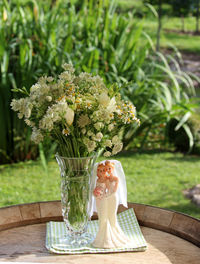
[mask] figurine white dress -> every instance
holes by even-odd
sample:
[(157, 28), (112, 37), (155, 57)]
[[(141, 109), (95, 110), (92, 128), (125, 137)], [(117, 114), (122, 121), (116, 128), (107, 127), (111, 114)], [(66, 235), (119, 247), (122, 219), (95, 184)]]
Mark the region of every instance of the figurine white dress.
[(99, 163), (97, 169), (97, 175), (98, 179), (96, 182), (96, 186), (93, 192), (96, 202), (96, 210), (98, 214), (99, 222), (99, 229), (95, 239), (92, 245), (99, 248), (116, 248), (131, 247), (131, 242), (128, 237), (124, 234), (119, 225), (117, 221), (117, 212), (119, 201), (119, 197), (120, 191), (119, 193), (118, 183), (120, 186), (120, 179), (113, 175), (115, 165), (109, 161), (106, 161), (105, 164)]

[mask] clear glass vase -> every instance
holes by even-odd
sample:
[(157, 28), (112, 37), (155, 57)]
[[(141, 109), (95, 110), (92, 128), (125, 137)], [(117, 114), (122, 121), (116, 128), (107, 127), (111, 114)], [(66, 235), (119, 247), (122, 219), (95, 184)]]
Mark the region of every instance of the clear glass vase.
[(92, 191), (91, 186), (91, 179), (93, 168), (96, 158), (96, 156), (88, 157), (76, 158), (62, 157), (56, 154), (56, 158), (59, 165), (61, 176), (61, 195), (62, 213), (65, 224), (66, 224), (67, 234), (65, 237), (61, 238), (61, 242), (70, 247), (73, 245), (75, 247), (79, 247), (91, 243), (94, 238), (87, 232), (87, 228), (89, 219), (89, 213), (91, 202)]

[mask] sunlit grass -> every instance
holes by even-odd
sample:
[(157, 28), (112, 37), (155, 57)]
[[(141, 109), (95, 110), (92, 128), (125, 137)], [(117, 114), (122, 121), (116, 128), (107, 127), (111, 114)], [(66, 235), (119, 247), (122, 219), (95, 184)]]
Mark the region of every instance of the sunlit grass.
[[(199, 157), (191, 156), (184, 156), (179, 153), (175, 154), (167, 152), (165, 153), (155, 153), (157, 152), (142, 154), (129, 152), (120, 155), (116, 158), (121, 161), (126, 175), (128, 192), (128, 201), (132, 202), (148, 204), (183, 212), (195, 217), (200, 218), (200, 209), (194, 205), (187, 199), (183, 196), (182, 191), (195, 185), (200, 182), (200, 161)], [(60, 178), (58, 166), (53, 159), (49, 164), (48, 174), (47, 175), (39, 162), (28, 162), (11, 165), (0, 166), (0, 207), (15, 204), (60, 199), (60, 192), (59, 188), (60, 182)]]

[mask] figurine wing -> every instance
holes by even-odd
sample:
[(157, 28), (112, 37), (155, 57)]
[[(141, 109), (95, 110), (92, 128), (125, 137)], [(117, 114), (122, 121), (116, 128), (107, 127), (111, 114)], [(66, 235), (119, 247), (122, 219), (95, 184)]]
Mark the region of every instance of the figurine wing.
[(93, 190), (94, 190), (96, 186), (97, 176), (97, 169), (98, 163), (95, 163), (94, 168), (92, 173), (91, 182), (90, 188), (91, 186), (90, 193), (90, 202), (88, 212), (89, 210), (89, 216), (92, 217), (93, 213), (93, 212), (97, 212), (96, 206), (96, 202), (95, 198), (93, 194)]
[(123, 206), (128, 207), (127, 204), (127, 188), (126, 183), (125, 174), (120, 161), (114, 160), (111, 161), (115, 163), (115, 166), (114, 175), (118, 177), (119, 178), (119, 182), (117, 192), (118, 200), (118, 204), (122, 204)]

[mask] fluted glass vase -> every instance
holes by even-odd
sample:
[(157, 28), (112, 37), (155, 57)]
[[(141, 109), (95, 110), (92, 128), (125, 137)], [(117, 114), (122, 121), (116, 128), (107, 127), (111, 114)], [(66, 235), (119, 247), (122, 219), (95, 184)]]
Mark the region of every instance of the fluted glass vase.
[(88, 157), (76, 158), (62, 157), (57, 154), (56, 158), (59, 165), (61, 176), (61, 195), (62, 213), (63, 217), (66, 227), (67, 231), (67, 235), (64, 237), (62, 242), (70, 246), (80, 246), (91, 243), (93, 239), (92, 235), (87, 233), (87, 229), (89, 218), (89, 213), (92, 193), (91, 186), (91, 179), (93, 168), (96, 158), (96, 156)]

